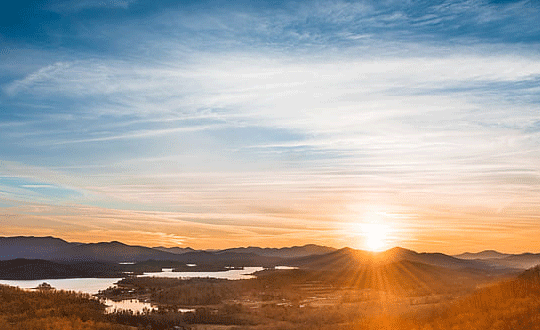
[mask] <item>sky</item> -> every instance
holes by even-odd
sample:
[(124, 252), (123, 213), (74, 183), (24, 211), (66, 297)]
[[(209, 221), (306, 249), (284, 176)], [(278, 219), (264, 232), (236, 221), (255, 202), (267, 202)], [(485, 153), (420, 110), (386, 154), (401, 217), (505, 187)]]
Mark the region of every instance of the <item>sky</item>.
[(271, 247), (314, 244), (365, 249), (372, 245), (382, 249), (399, 246), (416, 250), (450, 253), (496, 249), (506, 252), (540, 251), (540, 113), (540, 1), (439, 0), (279, 1), (22, 0), (0, 4), (0, 236), (29, 235), (59, 237), (70, 241), (89, 242), (118, 240), (129, 244), (216, 248), (256, 245)]

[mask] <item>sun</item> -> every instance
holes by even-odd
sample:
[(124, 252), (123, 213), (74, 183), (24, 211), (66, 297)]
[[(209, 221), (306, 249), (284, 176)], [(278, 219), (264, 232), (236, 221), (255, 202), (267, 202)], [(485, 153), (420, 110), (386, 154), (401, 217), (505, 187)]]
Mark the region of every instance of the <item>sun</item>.
[(381, 251), (386, 247), (389, 233), (388, 227), (382, 224), (376, 223), (369, 223), (361, 225), (362, 234), (365, 240), (364, 242), (366, 248), (371, 251)]

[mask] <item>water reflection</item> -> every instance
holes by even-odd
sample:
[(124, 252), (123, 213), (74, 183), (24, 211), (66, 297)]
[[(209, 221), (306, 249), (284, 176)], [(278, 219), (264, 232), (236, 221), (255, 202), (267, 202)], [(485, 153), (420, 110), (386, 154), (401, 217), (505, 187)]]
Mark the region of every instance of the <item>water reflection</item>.
[(225, 271), (211, 272), (173, 272), (172, 269), (165, 269), (161, 272), (151, 272), (145, 273), (140, 276), (147, 277), (157, 277), (180, 278), (194, 278), (198, 277), (203, 278), (213, 278), (233, 280), (246, 279), (255, 278), (251, 274), (258, 271), (261, 271), (265, 268), (261, 267), (244, 267), (244, 269), (233, 269)]
[(117, 310), (130, 310), (136, 313), (137, 312), (142, 313), (146, 309), (150, 310), (154, 310), (158, 308), (147, 302), (142, 302), (137, 299), (124, 300), (120, 301), (115, 301), (108, 299), (100, 299), (106, 306), (106, 313), (111, 313)]
[(0, 280), (0, 284), (19, 287), (25, 289), (32, 289), (45, 282), (49, 284), (55, 289), (59, 290), (74, 291), (91, 294), (91, 295), (96, 294), (100, 291), (112, 286), (122, 278), (76, 278), (74, 279), (62, 279), (28, 280)]
[[(122, 278), (75, 278), (73, 279), (53, 279), (31, 280), (0, 280), (0, 284), (18, 287), (25, 289), (33, 289), (45, 282), (51, 285), (53, 289), (80, 292), (92, 295), (97, 294), (100, 290), (104, 290), (115, 285)], [(253, 273), (265, 269), (262, 267), (246, 267), (243, 269), (230, 269), (226, 271), (210, 272), (174, 272), (170, 269), (164, 268), (162, 272), (153, 272), (145, 273), (141, 276), (167, 277), (174, 278), (194, 278), (196, 277), (235, 280), (254, 278)], [(140, 301), (136, 299), (117, 301), (113, 301), (105, 298), (103, 301), (107, 306), (106, 312), (109, 313), (115, 310), (131, 310), (134, 312), (142, 312), (146, 308), (150, 310), (157, 308), (149, 303)], [(178, 312), (194, 312), (194, 309), (184, 308), (180, 308)]]
[[(150, 303), (141, 301), (137, 299), (131, 299), (127, 300), (115, 301), (108, 299), (100, 299), (106, 306), (106, 313), (112, 313), (116, 311), (126, 310), (130, 310), (136, 313), (142, 313), (146, 310), (150, 311), (153, 310), (157, 310), (157, 306)], [(182, 313), (195, 312), (195, 309), (189, 308), (179, 308), (178, 312)]]
[(293, 270), (298, 269), (298, 267), (286, 266), (275, 266), (275, 269), (278, 270)]

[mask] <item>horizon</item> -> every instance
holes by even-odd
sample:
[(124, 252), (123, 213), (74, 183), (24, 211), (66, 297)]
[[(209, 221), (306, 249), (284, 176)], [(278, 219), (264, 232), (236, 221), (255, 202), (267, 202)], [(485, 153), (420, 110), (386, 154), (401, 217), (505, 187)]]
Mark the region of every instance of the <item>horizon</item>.
[(412, 251), (418, 253), (442, 253), (451, 256), (455, 256), (468, 253), (472, 254), (476, 254), (484, 252), (496, 252), (502, 254), (507, 254), (514, 255), (531, 253), (536, 254), (540, 254), (540, 251), (531, 251), (509, 252), (493, 249), (487, 249), (476, 251), (465, 251), (453, 254), (447, 254), (440, 251), (426, 251), (416, 250), (401, 246), (396, 246), (385, 248), (382, 250), (373, 250), (344, 246), (340, 247), (310, 243), (302, 245), (276, 246), (235, 246), (218, 249), (212, 248), (194, 248), (190, 246), (179, 246), (175, 245), (167, 246), (153, 246), (147, 245), (129, 244), (116, 239), (117, 240), (105, 241), (94, 241), (80, 242), (70, 241), (60, 237), (48, 236), (30, 236), (19, 235), (15, 236), (0, 236), (0, 238), (16, 238), (20, 237), (25, 238), (48, 238), (59, 239), (69, 243), (93, 244), (104, 243), (115, 243), (115, 242), (130, 246), (140, 246), (153, 249), (158, 248), (166, 248), (168, 249), (173, 248), (192, 249), (195, 251), (218, 251), (232, 249), (252, 248), (271, 249), (300, 248), (311, 245), (322, 247), (326, 247), (334, 249), (337, 251), (347, 249), (377, 254), (378, 253), (383, 253), (395, 249), (400, 249)]
[(239, 246), (280, 246), (313, 244), (371, 250), (400, 246), (416, 251), (435, 251), (451, 255), (494, 248), (512, 253), (540, 250), (540, 28), (540, 1), (440, 0), (429, 2), (322, 0), (307, 4), (301, 1), (157, 1), (41, 0), (3, 3), (0, 18), (0, 235), (55, 236), (78, 242), (122, 239), (126, 244), (149, 246), (188, 246), (211, 249)]

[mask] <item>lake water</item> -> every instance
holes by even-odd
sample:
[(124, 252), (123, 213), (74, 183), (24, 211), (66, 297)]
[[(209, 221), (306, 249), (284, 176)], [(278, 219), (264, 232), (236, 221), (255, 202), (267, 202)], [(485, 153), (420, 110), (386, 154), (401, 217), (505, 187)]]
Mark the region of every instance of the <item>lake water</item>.
[(119, 301), (115, 301), (108, 299), (100, 299), (106, 306), (106, 313), (111, 313), (117, 310), (131, 310), (134, 312), (142, 312), (145, 308), (150, 310), (157, 309), (152, 304), (140, 301), (136, 299), (125, 300)]
[[(115, 301), (108, 299), (100, 299), (106, 306), (106, 313), (111, 313), (117, 310), (130, 310), (134, 312), (143, 312), (144, 309), (153, 310), (157, 309), (156, 306), (149, 303), (140, 301), (136, 299), (125, 300), (119, 301)], [(184, 313), (191, 312), (195, 312), (195, 309), (187, 308), (179, 308), (178, 312)]]
[(275, 266), (275, 269), (278, 270), (294, 270), (299, 269), (298, 267), (284, 266)]
[(99, 290), (103, 290), (113, 285), (122, 278), (76, 278), (74, 279), (53, 279), (31, 280), (0, 280), (0, 284), (19, 287), (25, 289), (36, 288), (40, 283), (47, 282), (54, 288), (60, 290), (74, 291), (92, 294), (97, 294)]
[(233, 280), (247, 279), (254, 278), (253, 273), (265, 269), (262, 267), (244, 267), (244, 269), (233, 269), (225, 271), (213, 272), (173, 272), (172, 269), (163, 269), (162, 272), (151, 272), (145, 273), (140, 276), (149, 277), (157, 277), (180, 278), (213, 278)]
[[(25, 289), (33, 289), (43, 282), (47, 282), (54, 288), (60, 290), (74, 291), (86, 293), (93, 295), (99, 291), (115, 285), (122, 278), (78, 278), (74, 279), (53, 279), (31, 280), (0, 280), (0, 284), (19, 287)], [(173, 272), (172, 269), (165, 269), (161, 272), (153, 272), (145, 273), (141, 276), (167, 277), (174, 278), (197, 278), (195, 277), (226, 279), (231, 280), (247, 279), (255, 277), (251, 273), (263, 270), (263, 267), (246, 267), (243, 269), (238, 269), (215, 272)], [(135, 299), (119, 301), (117, 302), (107, 299), (103, 302), (107, 305), (107, 312), (111, 312), (115, 309), (131, 310), (135, 312), (142, 312), (144, 308), (152, 309), (156, 308), (149, 303), (143, 302)], [(194, 311), (193, 309), (179, 309), (179, 312), (189, 312)]]

